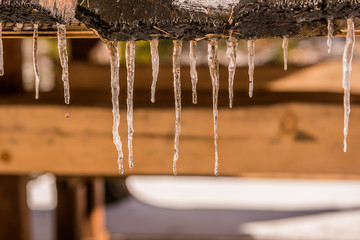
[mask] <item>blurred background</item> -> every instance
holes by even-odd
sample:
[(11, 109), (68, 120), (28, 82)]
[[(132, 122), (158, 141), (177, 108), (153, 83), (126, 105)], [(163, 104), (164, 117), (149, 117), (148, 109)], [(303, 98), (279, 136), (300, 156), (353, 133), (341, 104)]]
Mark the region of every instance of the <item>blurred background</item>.
[[(112, 143), (112, 127), (109, 58), (106, 47), (99, 39), (68, 39), (71, 104), (65, 107), (56, 39), (39, 39), (40, 99), (34, 100), (34, 77), (32, 61), (32, 39), (4, 39), (5, 74), (0, 80), (0, 190), (0, 203), (10, 203), (14, 197), (27, 203), (20, 208), (29, 214), (18, 218), (28, 222), (29, 235), (21, 239), (250, 239), (359, 239), (360, 201), (359, 161), (360, 131), (357, 122), (360, 117), (360, 83), (356, 80), (360, 74), (360, 46), (355, 45), (351, 91), (351, 111), (347, 153), (343, 153), (342, 58), (345, 38), (335, 37), (329, 55), (325, 38), (289, 39), (288, 71), (283, 70), (282, 39), (256, 40), (254, 97), (248, 99), (247, 43), (243, 40), (239, 41), (234, 88), (234, 107), (229, 110), (226, 44), (222, 39), (219, 43), (220, 82), (219, 103), (219, 177), (212, 176), (214, 163), (213, 129), (211, 83), (207, 63), (207, 41), (198, 42), (197, 63), (198, 77), (198, 105), (192, 105), (188, 42), (184, 42), (181, 66), (183, 115), (177, 176), (171, 176), (175, 119), (172, 74), (172, 41), (159, 40), (160, 67), (155, 103), (150, 103), (151, 61), (149, 42), (141, 41), (136, 42), (136, 61), (134, 99), (134, 156), (135, 168), (132, 172), (126, 167), (125, 176), (117, 175), (116, 150)], [(121, 118), (120, 134), (123, 142), (125, 166), (127, 161), (126, 90), (125, 43), (121, 43), (120, 96)], [(14, 195), (5, 197), (7, 185), (18, 176), (27, 179), (14, 185)], [(26, 189), (26, 195), (20, 197), (19, 189)], [(10, 221), (12, 217), (7, 215), (0, 222)], [(64, 118), (68, 112), (71, 118)], [(67, 223), (72, 226), (63, 228)]]

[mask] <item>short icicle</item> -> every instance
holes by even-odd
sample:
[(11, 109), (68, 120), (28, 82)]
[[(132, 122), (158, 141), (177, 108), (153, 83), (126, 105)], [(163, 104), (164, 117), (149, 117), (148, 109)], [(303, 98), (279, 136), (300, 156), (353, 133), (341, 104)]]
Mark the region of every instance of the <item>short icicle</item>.
[(343, 56), (343, 80), (342, 84), (344, 89), (344, 140), (344, 152), (348, 151), (347, 150), (347, 143), (348, 127), (350, 111), (351, 111), (350, 106), (350, 86), (351, 68), (354, 49), (355, 41), (354, 24), (354, 20), (352, 19), (347, 19), (347, 33), (345, 46)]
[(70, 103), (70, 92), (68, 66), (68, 57), (66, 43), (66, 26), (58, 23), (57, 25), (58, 29), (57, 36), (58, 34), (58, 48), (61, 66), (62, 66), (62, 79), (64, 87), (64, 93), (65, 103), (68, 104)]
[(327, 28), (328, 32), (327, 39), (328, 53), (330, 53), (331, 52), (332, 40), (333, 35), (334, 31), (334, 25), (333, 20), (332, 18), (328, 18), (327, 20), (328, 24)]
[(283, 52), (284, 66), (284, 70), (287, 70), (288, 53), (288, 41), (290, 40), (286, 37), (284, 37), (283, 40), (282, 46)]
[(4, 23), (0, 22), (0, 76), (3, 76), (4, 74), (4, 68), (3, 53), (3, 48), (2, 33), (3, 24)]
[(127, 114), (128, 136), (128, 157), (130, 171), (134, 168), (133, 157), (133, 135), (134, 131), (133, 126), (133, 100), (134, 84), (135, 62), (135, 41), (127, 41), (126, 44), (126, 50), (125, 54), (126, 58), (127, 78)]
[(120, 58), (119, 55), (117, 42), (104, 40), (109, 52), (111, 68), (111, 82), (112, 104), (113, 124), (112, 128), (113, 142), (115, 145), (118, 152), (118, 161), (117, 161), (119, 169), (119, 173), (122, 174), (124, 173), (123, 162), (123, 157), (122, 144), (121, 139), (119, 133), (120, 118), (119, 103), (119, 95), (120, 91), (119, 76)]
[(248, 62), (249, 70), (248, 68), (249, 80), (249, 96), (251, 99), (253, 95), (254, 81), (254, 72), (255, 64), (254, 66), (255, 48), (255, 40), (249, 40), (247, 41), (248, 49)]
[(219, 81), (219, 66), (217, 54), (218, 54), (218, 40), (216, 39), (210, 39), (208, 43), (208, 62), (212, 85), (213, 111), (214, 131), (214, 135), (215, 157), (215, 165), (214, 172), (215, 176), (217, 176), (219, 172), (218, 165), (218, 135), (217, 131), (218, 121), (218, 103)]
[(150, 45), (151, 56), (152, 68), (152, 76), (153, 78), (151, 88), (151, 102), (154, 103), (155, 101), (156, 84), (157, 82), (159, 70), (159, 62), (158, 43), (158, 39), (153, 39), (149, 41)]
[(182, 41), (180, 40), (173, 40), (173, 59), (172, 57), (173, 65), (173, 77), (175, 104), (175, 111), (176, 115), (175, 124), (175, 132), (174, 147), (173, 170), (173, 174), (177, 176), (177, 163), (179, 156), (179, 141), (181, 129), (181, 89), (180, 68), (180, 64), (182, 49)]
[(192, 102), (193, 104), (197, 104), (197, 92), (196, 88), (198, 80), (198, 77), (196, 67), (196, 56), (197, 42), (196, 40), (192, 40), (189, 42), (190, 46), (189, 56), (190, 60), (190, 74), (192, 86)]
[(34, 30), (33, 35), (33, 65), (35, 77), (35, 99), (39, 99), (39, 92), (40, 78), (39, 74), (38, 57), (38, 24), (35, 23), (33, 26)]
[(236, 54), (238, 43), (238, 41), (237, 40), (232, 38), (230, 33), (230, 37), (227, 39), (226, 44), (227, 46), (226, 55), (228, 59), (228, 79), (229, 103), (229, 107), (232, 108), (233, 102), (233, 87), (235, 74), (236, 66)]

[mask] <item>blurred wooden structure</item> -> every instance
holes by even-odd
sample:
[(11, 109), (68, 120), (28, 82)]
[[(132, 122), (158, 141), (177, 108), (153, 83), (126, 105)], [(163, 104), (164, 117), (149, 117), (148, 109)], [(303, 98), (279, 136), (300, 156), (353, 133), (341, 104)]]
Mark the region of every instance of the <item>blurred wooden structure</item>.
[[(118, 177), (115, 148), (112, 143), (111, 129), (110, 88), (108, 82), (110, 76), (109, 67), (89, 66), (76, 62), (70, 63), (70, 71), (72, 99), (71, 107), (65, 108), (62, 103), (61, 87), (55, 93), (41, 94), (39, 102), (28, 101), (33, 97), (21, 90), (20, 52), (19, 42), (5, 43), (5, 77), (0, 79), (1, 90), (8, 94), (0, 100), (0, 198), (0, 239), (29, 239), (29, 221), (26, 203), (26, 177), (33, 172), (52, 172), (58, 176), (57, 239), (62, 240), (91, 238), (100, 240), (108, 238), (104, 225), (103, 198), (103, 177)], [(255, 99), (248, 100), (246, 91), (247, 69), (237, 69), (235, 91), (235, 109), (227, 110), (226, 69), (221, 68), (221, 78), (219, 136), (220, 174), (228, 176), (251, 177), (335, 178), (339, 179), (360, 178), (359, 145), (360, 128), (354, 123), (360, 116), (360, 91), (355, 92), (350, 123), (349, 153), (342, 153), (342, 93), (338, 90), (299, 92), (294, 89), (280, 89), (270, 83), (287, 75), (297, 75), (302, 69), (294, 69), (287, 72), (272, 68), (257, 68), (255, 72)], [(326, 35), (327, 18), (340, 19), (335, 22), (335, 33), (344, 28), (341, 19), (360, 16), (357, 1), (281, 1), (233, 1), (234, 5), (219, 8), (211, 6), (207, 7), (189, 4), (189, 8), (179, 5), (179, 1), (128, 0), (119, 2), (114, 0), (90, 1), (90, 6), (78, 5), (80, 1), (50, 0), (0, 0), (0, 21), (4, 22), (4, 38), (31, 37), (33, 23), (40, 23), (40, 37), (56, 37), (56, 22), (68, 24), (68, 37), (90, 38), (97, 37), (85, 27), (93, 28), (103, 37), (113, 40), (119, 40), (161, 38), (198, 39), (228, 36), (229, 30), (233, 30), (236, 38), (243, 39), (292, 36), (303, 37)], [(125, 174), (172, 174), (174, 119), (171, 67), (166, 66), (161, 68), (157, 90), (157, 103), (150, 104), (151, 68), (141, 66), (136, 69), (134, 134), (135, 167), (133, 171), (126, 170)], [(208, 69), (199, 67), (199, 106), (191, 106), (190, 81), (187, 68), (182, 68), (183, 98), (184, 105), (178, 174), (187, 175), (212, 175), (214, 158), (210, 83)], [(23, 31), (13, 32), (14, 22), (24, 23)], [(122, 120), (121, 132), (122, 140), (126, 142), (126, 122)], [(127, 79), (123, 68), (121, 79)], [(70, 119), (63, 118), (66, 113), (70, 113)], [(80, 21), (69, 22), (75, 17)], [(125, 95), (122, 89), (122, 104)], [(339, 71), (339, 90), (341, 76)], [(7, 53), (12, 48), (12, 54)]]

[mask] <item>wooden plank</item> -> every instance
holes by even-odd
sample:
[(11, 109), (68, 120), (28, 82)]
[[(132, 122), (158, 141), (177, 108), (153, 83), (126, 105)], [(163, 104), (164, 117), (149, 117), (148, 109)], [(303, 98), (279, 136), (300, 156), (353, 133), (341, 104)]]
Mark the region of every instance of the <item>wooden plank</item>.
[[(360, 117), (360, 105), (353, 105), (350, 122), (349, 150), (346, 154), (342, 152), (343, 109), (341, 105), (284, 103), (265, 106), (256, 106), (230, 109), (220, 109), (219, 126), (220, 175), (249, 176), (253, 175), (280, 176), (334, 176), (338, 178), (360, 177), (359, 151), (360, 139), (360, 125), (356, 123)], [(28, 173), (34, 171), (52, 172), (62, 175), (117, 175), (116, 150), (112, 143), (111, 128), (112, 124), (111, 109), (91, 107), (71, 107), (67, 108), (50, 106), (2, 106), (0, 111), (1, 116), (7, 116), (0, 119), (0, 152), (8, 155), (0, 161), (0, 173)], [(132, 172), (126, 168), (125, 174), (172, 174), (173, 141), (174, 135), (174, 112), (173, 108), (157, 109), (137, 109), (134, 114), (134, 154), (135, 168)], [(178, 164), (178, 173), (182, 175), (213, 175), (214, 155), (212, 120), (212, 111), (208, 108), (184, 108), (182, 118), (182, 131), (180, 141), (180, 158)], [(125, 157), (125, 167), (127, 158), (126, 141), (126, 124), (123, 110), (120, 129)], [(65, 112), (70, 112), (70, 119), (64, 119)]]
[(30, 225), (29, 210), (27, 205), (26, 194), (26, 184), (28, 179), (26, 176), (6, 175), (0, 175), (0, 239), (23, 240), (30, 240)]

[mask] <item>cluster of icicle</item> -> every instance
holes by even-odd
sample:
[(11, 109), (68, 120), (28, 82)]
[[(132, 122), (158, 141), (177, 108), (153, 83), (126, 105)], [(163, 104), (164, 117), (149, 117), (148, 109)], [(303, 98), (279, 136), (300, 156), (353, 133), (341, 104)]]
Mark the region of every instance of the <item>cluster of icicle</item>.
[[(111, 82), (113, 98), (113, 139), (118, 151), (119, 172), (124, 173), (122, 146), (118, 130), (120, 117), (119, 112), (119, 56), (117, 43), (113, 41), (108, 41), (104, 40), (109, 50), (111, 62)], [(177, 162), (179, 158), (179, 144), (181, 129), (181, 88), (180, 63), (183, 42), (180, 40), (173, 40), (173, 80), (175, 104), (175, 133), (174, 144), (173, 173), (177, 175)], [(218, 152), (218, 136), (217, 132), (218, 118), (219, 67), (218, 58), (218, 39), (208, 39), (208, 62), (210, 75), (212, 84), (213, 106), (214, 135), (215, 157), (215, 163), (214, 174), (219, 175)], [(134, 169), (132, 143), (134, 130), (133, 127), (133, 96), (135, 61), (135, 41), (127, 41), (126, 48), (127, 88), (127, 110), (129, 161), (129, 168)], [(343, 85), (345, 90), (344, 101), (345, 112), (344, 143), (344, 151), (346, 151), (346, 140), (348, 125), (348, 119), (350, 110), (349, 103), (349, 86), (352, 56), (354, 41), (353, 20), (348, 19), (348, 34), (344, 54), (344, 76)], [(236, 64), (236, 55), (238, 40), (232, 37), (231, 31), (229, 36), (226, 40), (228, 64), (229, 107), (232, 108), (233, 104), (233, 88)], [(196, 68), (196, 52), (197, 44), (196, 40), (189, 41), (190, 74), (192, 86), (192, 100), (195, 105), (197, 102), (197, 96), (196, 87), (198, 79)], [(157, 38), (149, 41), (150, 45), (153, 76), (151, 88), (151, 102), (155, 102), (155, 93), (157, 78), (159, 70), (158, 41)], [(248, 46), (249, 84), (249, 96), (253, 97), (254, 81), (255, 38), (247, 41)], [(287, 70), (288, 42), (288, 37), (284, 37), (282, 46), (284, 59), (284, 70)], [(331, 40), (333, 33), (333, 26), (332, 21), (329, 21), (329, 27), (328, 44), (330, 53)]]
[[(118, 152), (118, 157), (119, 173), (124, 174), (122, 143), (119, 133), (120, 118), (119, 103), (120, 84), (119, 86), (119, 72), (120, 62), (118, 42), (103, 40), (108, 48), (111, 66), (111, 81), (113, 124), (112, 130), (114, 143)], [(180, 40), (173, 40), (173, 76), (175, 107), (175, 133), (174, 146), (173, 173), (177, 175), (177, 162), (179, 158), (179, 144), (181, 128), (181, 90), (180, 63), (183, 42)], [(348, 30), (347, 35), (343, 58), (343, 77), (344, 99), (344, 149), (345, 153), (347, 149), (347, 141), (349, 116), (350, 112), (350, 84), (351, 66), (355, 42), (354, 23), (353, 19), (347, 19), (347, 26)], [(214, 38), (208, 40), (208, 63), (212, 86), (215, 157), (215, 165), (214, 174), (218, 175), (219, 171), (218, 156), (218, 136), (217, 132), (218, 118), (219, 67), (218, 58), (218, 39)], [(127, 114), (128, 136), (128, 152), (129, 168), (133, 169), (134, 165), (133, 160), (133, 149), (132, 144), (134, 131), (133, 124), (133, 100), (135, 65), (135, 41), (127, 41), (125, 54), (126, 58), (127, 78)], [(58, 46), (60, 61), (62, 68), (62, 79), (64, 87), (64, 96), (66, 105), (70, 103), (70, 99), (68, 69), (68, 58), (66, 46), (66, 27), (62, 24), (57, 24), (58, 30)], [(229, 36), (226, 40), (228, 64), (229, 107), (232, 108), (233, 104), (233, 88), (236, 64), (236, 55), (238, 40), (232, 37), (231, 30)], [(151, 102), (155, 102), (155, 92), (159, 68), (158, 39), (149, 40), (151, 52), (152, 70)], [(190, 42), (190, 72), (192, 87), (192, 100), (195, 105), (197, 101), (196, 87), (198, 79), (196, 68), (196, 53), (197, 43), (195, 39)], [(38, 65), (38, 24), (34, 24), (33, 43), (33, 61), (35, 76), (35, 98), (39, 99), (39, 85), (40, 79)], [(249, 96), (253, 97), (254, 81), (255, 38), (247, 41), (248, 48), (249, 82)], [(0, 75), (4, 75), (2, 35), (2, 29), (3, 25), (0, 21)], [(284, 69), (287, 70), (288, 42), (288, 38), (284, 36), (282, 45), (284, 60)], [(328, 39), (327, 43), (330, 51), (334, 28), (332, 19), (328, 20)], [(68, 113), (65, 118), (69, 118)]]

